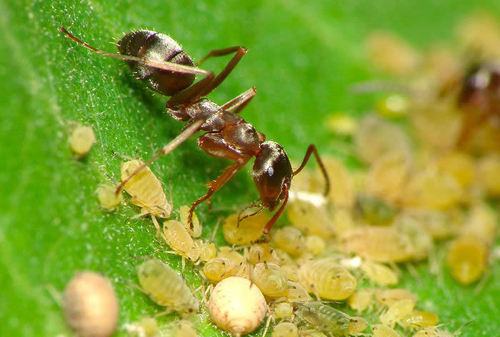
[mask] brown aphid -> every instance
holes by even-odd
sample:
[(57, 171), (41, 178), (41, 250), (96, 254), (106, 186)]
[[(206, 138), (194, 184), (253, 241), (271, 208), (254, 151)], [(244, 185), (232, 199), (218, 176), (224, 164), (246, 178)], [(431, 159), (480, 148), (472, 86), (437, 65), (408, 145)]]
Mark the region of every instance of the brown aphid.
[(86, 271), (77, 273), (67, 286), (64, 292), (63, 303), (63, 307), (68, 324), (76, 331), (79, 336), (86, 337), (106, 337), (111, 335), (116, 329), (119, 311), (119, 303), (110, 281), (102, 275), (92, 272)]
[(317, 260), (312, 260), (305, 263), (300, 267), (300, 283), (311, 293), (326, 299), (337, 300), (342, 300), (347, 298), (353, 294), (356, 288), (357, 282), (355, 278), (343, 267), (337, 263), (335, 259), (329, 258)]
[(353, 253), (369, 260), (386, 263), (407, 261), (413, 257), (413, 246), (408, 236), (398, 231), (392, 227), (382, 227), (364, 226), (352, 231), (348, 232), (339, 239), (347, 252)]
[(299, 336), (298, 329), (296, 325), (290, 322), (280, 322), (274, 327), (272, 332), (271, 337), (297, 337)]
[(92, 127), (79, 125), (73, 130), (69, 140), (72, 151), (80, 157), (82, 157), (89, 153), (92, 147), (96, 142), (95, 134)]
[(413, 311), (400, 319), (398, 322), (401, 326), (405, 327), (410, 327), (420, 329), (425, 327), (434, 326), (438, 325), (439, 318), (436, 314), (432, 312), (422, 311)]
[(202, 272), (206, 279), (212, 283), (217, 283), (225, 278), (236, 275), (238, 271), (238, 265), (231, 260), (226, 258), (219, 257), (206, 261), (202, 269)]
[(306, 250), (305, 239), (301, 232), (296, 228), (290, 226), (286, 226), (279, 229), (273, 234), (273, 241), (279, 249), (284, 251), (292, 256), (300, 256)]
[(115, 194), (116, 186), (103, 184), (98, 187), (96, 192), (99, 202), (101, 206), (107, 209), (112, 210), (116, 208), (123, 201), (123, 197), (122, 193)]
[(279, 266), (273, 263), (258, 263), (253, 269), (250, 274), (251, 280), (257, 285), (264, 295), (269, 297), (276, 298), (280, 297), (285, 296), (288, 290), (288, 286), (287, 279), (285, 275), (281, 270)]
[(188, 313), (197, 312), (199, 309), (198, 299), (192, 293), (181, 276), (172, 268), (163, 262), (157, 259), (151, 259), (141, 264), (136, 267), (139, 281), (142, 291), (148, 295), (154, 302), (161, 306), (167, 307), (167, 312), (172, 311), (176, 311), (182, 313)]
[(239, 277), (229, 277), (218, 283), (211, 293), (208, 305), (210, 316), (214, 323), (221, 329), (227, 331), (234, 336), (239, 337), (253, 331), (263, 322), (267, 309), (266, 301), (262, 293), (258, 287), (248, 279)]
[(242, 245), (248, 244), (258, 239), (262, 236), (262, 232), (267, 223), (269, 222), (270, 218), (267, 214), (261, 213), (250, 217), (242, 218), (238, 221), (240, 214), (235, 214), (231, 215), (226, 218), (223, 224), (223, 234), (225, 239), (229, 244)]
[[(170, 216), (172, 209), (172, 205), (169, 203), (163, 190), (162, 184), (153, 173), (150, 168), (146, 166), (137, 174), (132, 177), (124, 186), (125, 191), (131, 195), (131, 202), (136, 205), (142, 208), (141, 214), (149, 214), (161, 218), (167, 218)], [(133, 172), (144, 164), (141, 160), (135, 159), (121, 163), (121, 177), (122, 181), (126, 180)]]
[(199, 247), (195, 243), (195, 242), (185, 227), (182, 223), (176, 220), (169, 220), (164, 222), (163, 233), (165, 239), (167, 243), (172, 249), (176, 253), (189, 260), (194, 261), (198, 260), (200, 253)]
[(395, 289), (377, 289), (375, 293), (375, 297), (378, 303), (385, 305), (389, 307), (398, 301), (407, 299), (412, 301), (416, 303), (417, 299), (417, 296), (411, 292), (405, 289), (393, 288)]
[(452, 241), (452, 242), (447, 253), (447, 264), (453, 278), (462, 284), (465, 285), (471, 284), (479, 279), (486, 269), (487, 265), (488, 247), (485, 242), (472, 235), (461, 236)]

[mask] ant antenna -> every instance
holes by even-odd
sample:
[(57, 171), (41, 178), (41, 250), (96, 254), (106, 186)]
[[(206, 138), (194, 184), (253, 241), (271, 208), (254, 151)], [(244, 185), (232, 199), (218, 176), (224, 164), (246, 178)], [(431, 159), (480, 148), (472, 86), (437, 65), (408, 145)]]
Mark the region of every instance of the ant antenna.
[(302, 162), (298, 169), (293, 172), (293, 176), (297, 175), (305, 166), (309, 160), (309, 159), (312, 153), (315, 157), (319, 165), (323, 175), (325, 179), (325, 185), (324, 196), (327, 196), (329, 192), (330, 188), (330, 181), (325, 167), (320, 157), (316, 147), (314, 144), (310, 144), (307, 149), (306, 153)]
[[(246, 206), (239, 212), (238, 217), (237, 227), (239, 228), (240, 222), (245, 219), (252, 216), (256, 215), (260, 213), (264, 210), (264, 206), (262, 206), (262, 204), (260, 200), (256, 200)], [(258, 205), (261, 207), (258, 210), (252, 213), (246, 215), (242, 217), (241, 216), (245, 211), (255, 206)]]

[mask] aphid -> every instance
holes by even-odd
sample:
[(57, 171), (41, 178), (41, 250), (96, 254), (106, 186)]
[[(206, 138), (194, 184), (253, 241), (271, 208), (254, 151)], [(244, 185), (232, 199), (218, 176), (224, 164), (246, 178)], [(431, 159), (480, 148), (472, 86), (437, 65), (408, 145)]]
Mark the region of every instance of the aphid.
[(163, 229), (164, 238), (169, 246), (174, 250), (174, 252), (192, 261), (196, 261), (200, 255), (200, 251), (196, 245), (195, 246), (195, 242), (182, 223), (176, 220), (168, 220), (163, 223), (164, 226)]
[(154, 302), (161, 306), (167, 307), (167, 312), (173, 311), (177, 311), (181, 313), (187, 313), (198, 312), (199, 308), (199, 304), (197, 299), (192, 293), (180, 275), (168, 265), (157, 259), (152, 259), (140, 264), (136, 267), (139, 281), (142, 291), (148, 295)]
[(299, 336), (302, 337), (328, 337), (326, 334), (320, 331), (314, 329), (302, 328), (299, 331)]
[(300, 283), (311, 293), (316, 294), (322, 298), (334, 300), (342, 300), (347, 298), (353, 294), (356, 288), (357, 282), (355, 278), (343, 267), (336, 262), (335, 259), (329, 258), (309, 261), (300, 266)]
[(290, 303), (286, 302), (281, 302), (276, 304), (275, 304), (272, 309), (273, 316), (276, 320), (277, 319), (291, 318), (293, 314), (293, 307)]
[(439, 319), (437, 315), (433, 312), (419, 311), (414, 311), (405, 316), (401, 318), (398, 322), (400, 324), (404, 327), (411, 327), (420, 329), (424, 327), (435, 326), (438, 324)]
[[(135, 205), (142, 207), (141, 214), (149, 214), (156, 217), (167, 218), (170, 216), (172, 209), (172, 205), (169, 203), (163, 190), (162, 184), (148, 166), (144, 166), (138, 174), (134, 175), (124, 186), (125, 191), (131, 195), (131, 202)], [(137, 169), (142, 167), (143, 163), (141, 160), (135, 159), (121, 163), (121, 177), (122, 181), (126, 181), (129, 176)]]
[(129, 336), (144, 337), (154, 337), (158, 336), (159, 330), (158, 323), (154, 318), (150, 317), (142, 317), (138, 322), (132, 323), (128, 323), (124, 325), (124, 329)]
[(447, 211), (449, 212), (436, 211), (425, 209), (405, 209), (402, 213), (398, 220), (401, 221), (414, 221), (435, 239), (443, 239), (448, 237), (457, 231), (457, 227), (462, 225), (463, 220), (461, 218), (460, 213)]
[(266, 313), (267, 307), (266, 301), (263, 295), (257, 286), (248, 279), (239, 277), (229, 277), (218, 283), (211, 293), (208, 305), (210, 316), (214, 323), (221, 329), (229, 332), (234, 336), (238, 337), (254, 331), (263, 321)]
[(346, 251), (356, 254), (369, 260), (388, 263), (393, 262), (401, 262), (411, 259), (413, 255), (413, 246), (408, 236), (398, 231), (392, 227), (382, 227), (364, 226), (343, 235), (340, 239)]
[(203, 240), (195, 240), (194, 243), (194, 249), (199, 251), (199, 259), (204, 262), (205, 262), (212, 259), (216, 257), (217, 253), (215, 245), (213, 242), (206, 242)]
[(239, 253), (235, 250), (230, 247), (226, 246), (220, 246), (217, 255), (217, 257), (222, 257), (227, 258), (232, 261), (237, 265), (241, 264), (245, 260), (244, 256)]
[(478, 182), (480, 187), (489, 195), (493, 197), (500, 197), (500, 154), (496, 153), (492, 153), (480, 159), (478, 163)]
[(399, 118), (404, 116), (407, 114), (410, 107), (410, 103), (408, 97), (398, 94), (391, 94), (387, 95), (378, 101), (376, 105), (376, 112), (381, 116), (387, 118)]
[(403, 204), (408, 207), (427, 208), (438, 210), (448, 210), (459, 203), (463, 196), (463, 188), (450, 174), (433, 169), (428, 169), (417, 173), (411, 177), (403, 195)]
[(331, 237), (335, 234), (335, 229), (328, 210), (325, 204), (318, 205), (309, 200), (299, 199), (291, 200), (287, 208), (287, 216), (290, 222), (293, 226), (298, 228), (303, 232), (307, 234), (320, 236), (326, 238)]
[(374, 294), (374, 290), (369, 288), (363, 288), (358, 290), (351, 295), (348, 300), (348, 304), (352, 309), (357, 311), (360, 312), (366, 310), (372, 306), (373, 298)]
[(239, 214), (234, 214), (227, 217), (223, 224), (223, 234), (226, 241), (231, 244), (240, 245), (248, 244), (258, 239), (262, 236), (262, 231), (271, 218), (263, 213), (259, 213), (259, 214), (239, 220)]
[(350, 335), (354, 335), (361, 334), (369, 325), (367, 321), (362, 317), (356, 316), (354, 316), (350, 318), (350, 322), (348, 331), (346, 332)]
[(453, 278), (462, 284), (467, 285), (478, 280), (485, 271), (487, 264), (488, 248), (486, 244), (475, 236), (469, 235), (467, 236), (461, 236), (452, 241), (452, 242), (447, 253), (447, 264)]
[(327, 117), (326, 124), (327, 129), (333, 133), (346, 136), (352, 136), (356, 131), (358, 124), (357, 120), (349, 114), (345, 113), (335, 113), (337, 114), (332, 114)]
[(290, 302), (296, 303), (301, 302), (308, 302), (312, 300), (312, 299), (305, 288), (299, 283), (290, 281), (288, 283), (288, 288), (286, 296)]
[(389, 202), (397, 202), (401, 195), (409, 174), (410, 165), (409, 164), (409, 159), (397, 153), (386, 155), (377, 160), (371, 167), (367, 177), (366, 189), (368, 193)]
[(260, 243), (258, 244), (254, 244), (249, 248), (247, 256), (248, 262), (254, 265), (261, 263), (271, 263), (280, 264), (281, 262), (275, 251), (269, 244), (265, 243)]
[(361, 194), (356, 197), (355, 214), (360, 218), (367, 224), (371, 225), (378, 226), (390, 225), (396, 213), (395, 209), (381, 199), (379, 198), (368, 195)]
[(183, 319), (181, 320), (175, 323), (175, 324), (174, 328), (172, 332), (173, 333), (173, 337), (196, 337), (197, 333), (195, 327), (194, 327), (192, 322), (191, 322), (187, 320)]
[(307, 302), (303, 303), (294, 303), (295, 314), (299, 319), (305, 322), (314, 328), (319, 330), (329, 335), (342, 335), (347, 333), (349, 329), (351, 320), (350, 316), (330, 306), (323, 304), (320, 302)]
[(344, 207), (351, 207), (354, 203), (354, 198), (355, 198), (353, 182), (349, 172), (344, 164), (339, 160), (333, 157), (325, 157), (323, 161), (326, 171), (330, 179), (336, 183), (331, 186), (328, 196), (335, 206)]
[(401, 321), (405, 317), (412, 312), (415, 306), (415, 301), (408, 299), (405, 299), (398, 301), (389, 306), (388, 310), (380, 315), (380, 320), (383, 324), (387, 326), (394, 327), (395, 323)]
[(115, 194), (116, 187), (111, 185), (103, 184), (97, 188), (96, 193), (101, 206), (110, 210), (114, 209), (122, 202), (123, 198), (123, 194)]
[(89, 153), (92, 147), (96, 142), (96, 138), (92, 127), (88, 126), (83, 126), (79, 125), (73, 130), (69, 140), (72, 151), (80, 157), (82, 157)]
[(426, 258), (433, 249), (433, 241), (431, 236), (422, 225), (422, 224), (414, 219), (405, 217), (398, 217), (394, 223), (393, 222), (393, 227), (401, 233), (405, 234), (410, 240), (412, 244), (412, 260), (418, 260)]
[(253, 269), (250, 275), (251, 279), (259, 288), (264, 295), (270, 297), (276, 298), (280, 297), (285, 296), (288, 290), (288, 285), (286, 276), (282, 273), (280, 268), (278, 265), (271, 263), (258, 263)]
[(118, 322), (119, 306), (118, 300), (111, 284), (107, 278), (99, 274), (92, 272), (86, 271), (77, 273), (69, 283), (64, 291), (63, 304), (64, 312), (68, 323), (76, 332), (79, 336), (86, 337), (106, 337), (111, 335), (115, 330)]
[(312, 235), (311, 236), (307, 236), (305, 239), (306, 251), (312, 254), (317, 256), (322, 254), (325, 251), (326, 247), (326, 243), (324, 239), (318, 236)]
[[(329, 179), (315, 146), (310, 144), (299, 168), (294, 171), (282, 146), (275, 142), (265, 140), (265, 135), (256, 131), (254, 127), (242, 118), (238, 114), (256, 94), (255, 88), (251, 88), (232, 100), (221, 106), (203, 97), (207, 95), (225, 79), (246, 53), (246, 49), (240, 46), (211, 51), (200, 63), (211, 57), (235, 54), (219, 75), (192, 67), (194, 63), (189, 55), (183, 51), (179, 44), (167, 35), (149, 31), (137, 31), (126, 34), (117, 44), (121, 55), (109, 53), (99, 50), (80, 40), (61, 27), (60, 31), (76, 42), (98, 54), (125, 60), (138, 76), (148, 84), (150, 88), (166, 96), (171, 96), (167, 103), (167, 111), (174, 119), (188, 123), (184, 131), (143, 165), (147, 166), (162, 155), (166, 155), (199, 130), (207, 132), (198, 139), (198, 146), (210, 155), (235, 161), (219, 177), (209, 183), (208, 192), (191, 205), (188, 221), (191, 225), (191, 216), (197, 206), (208, 199), (231, 179), (242, 169), (251, 158), (255, 157), (253, 168), (253, 178), (260, 195), (260, 208), (272, 211), (281, 203), (278, 210), (265, 226), (264, 233), (268, 233), (282, 212), (287, 202), (292, 178), (300, 172), (313, 153), (321, 168), (326, 182), (325, 195), (329, 192)], [(194, 84), (195, 74), (201, 74), (207, 76)], [(140, 166), (131, 174), (130, 179), (141, 170)], [(128, 182), (124, 180), (118, 189)]]
[(373, 332), (373, 337), (400, 337), (400, 334), (390, 327), (382, 324), (376, 324), (371, 326), (371, 328)]
[(278, 248), (284, 251), (292, 256), (300, 256), (304, 252), (306, 248), (304, 236), (302, 234), (298, 229), (290, 226), (286, 226), (279, 229), (274, 233), (273, 238), (274, 242)]
[(191, 227), (188, 220), (189, 214), (189, 206), (184, 205), (179, 208), (180, 220), (180, 221), (186, 228), (186, 229), (193, 238), (197, 238), (201, 236), (202, 232), (202, 227), (196, 214), (194, 213), (193, 212), (192, 219), (192, 229)]
[(299, 336), (297, 326), (294, 324), (290, 322), (280, 322), (274, 327), (272, 332), (271, 337), (297, 337)]
[(382, 264), (374, 262), (368, 261), (364, 261), (360, 267), (363, 272), (368, 278), (372, 282), (379, 285), (386, 286), (396, 285), (398, 282), (398, 275), (390, 268)]
[(480, 239), (489, 245), (491, 245), (495, 239), (498, 230), (497, 215), (486, 203), (479, 203), (472, 205), (465, 223), (460, 230), (460, 234), (464, 236), (468, 236), (472, 235)]
[(453, 151), (444, 155), (438, 160), (437, 164), (437, 168), (442, 171), (454, 177), (459, 184), (464, 187), (470, 186), (473, 182), (475, 178), (476, 172), (476, 165), (473, 157), (465, 152), (457, 151)]
[(409, 300), (416, 303), (417, 299), (416, 295), (405, 289), (400, 289), (394, 288), (396, 289), (380, 289), (376, 290), (375, 295), (376, 300), (381, 304), (390, 307), (399, 301), (404, 300)]
[(238, 271), (238, 265), (232, 261), (226, 258), (217, 257), (206, 262), (202, 269), (203, 274), (207, 280), (213, 283), (217, 283), (225, 278), (236, 275)]

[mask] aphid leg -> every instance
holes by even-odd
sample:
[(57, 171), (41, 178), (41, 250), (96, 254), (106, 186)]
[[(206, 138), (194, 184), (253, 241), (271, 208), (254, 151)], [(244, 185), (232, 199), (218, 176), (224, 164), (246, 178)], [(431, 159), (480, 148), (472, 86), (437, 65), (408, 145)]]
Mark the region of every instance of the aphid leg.
[(309, 159), (312, 153), (315, 157), (319, 165), (323, 175), (325, 179), (325, 189), (324, 193), (325, 197), (328, 193), (330, 188), (330, 181), (325, 167), (320, 157), (316, 147), (314, 144), (310, 144), (307, 149), (306, 153), (302, 162), (298, 169), (293, 172), (293, 176), (297, 175), (305, 166), (309, 160)]
[(164, 234), (161, 230), (160, 224), (159, 223), (154, 215), (151, 215), (151, 218), (154, 225), (157, 231), (156, 235), (160, 237), (166, 242), (167, 242), (167, 240)]
[(255, 87), (252, 87), (238, 96), (229, 101), (220, 107), (224, 110), (231, 112), (236, 114), (240, 112), (251, 100), (256, 95), (257, 91)]
[(150, 67), (162, 70), (175, 72), (177, 73), (209, 75), (210, 72), (194, 67), (179, 64), (163, 61), (157, 61), (145, 58), (137, 57), (128, 55), (124, 55), (106, 52), (98, 49), (81, 40), (69, 32), (63, 27), (59, 27), (59, 31), (65, 34), (69, 38), (86, 48), (100, 55), (120, 59), (125, 61), (129, 61), (138, 62)]
[(209, 188), (206, 194), (194, 202), (191, 206), (188, 217), (188, 222), (191, 229), (193, 229), (192, 218), (194, 211), (197, 206), (203, 202), (208, 199), (225, 184), (236, 175), (236, 174), (248, 161), (251, 157), (245, 156), (237, 159), (235, 163), (226, 168), (226, 170), (217, 178), (209, 183)]
[(272, 317), (272, 316), (268, 311), (268, 318), (266, 322), (265, 327), (263, 332), (262, 337), (265, 337), (269, 328)]
[(198, 131), (200, 126), (203, 124), (204, 120), (198, 120), (191, 125), (191, 126), (187, 128), (175, 138), (170, 142), (166, 145), (151, 158), (140, 166), (125, 179), (122, 182), (116, 189), (115, 194), (118, 194), (127, 182), (144, 168), (149, 165), (160, 157), (160, 156), (168, 154), (190, 137), (192, 135)]

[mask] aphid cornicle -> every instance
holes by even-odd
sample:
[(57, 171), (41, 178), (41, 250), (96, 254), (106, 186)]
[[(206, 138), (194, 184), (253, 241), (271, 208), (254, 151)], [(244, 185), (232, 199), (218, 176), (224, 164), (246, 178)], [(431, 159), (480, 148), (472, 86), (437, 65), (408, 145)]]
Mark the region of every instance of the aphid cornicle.
[(140, 285), (142, 289), (153, 301), (159, 305), (167, 307), (167, 311), (177, 311), (181, 313), (190, 313), (199, 311), (199, 304), (197, 299), (189, 289), (180, 275), (168, 265), (157, 259), (150, 259), (136, 267)]
[[(219, 177), (209, 183), (208, 191), (191, 205), (188, 220), (190, 224), (195, 208), (204, 201), (208, 200), (254, 157), (253, 178), (260, 195), (260, 208), (272, 211), (281, 203), (279, 209), (266, 225), (263, 232), (268, 233), (284, 209), (287, 202), (292, 178), (302, 170), (312, 153), (316, 158), (326, 181), (325, 194), (329, 191), (329, 179), (316, 148), (313, 144), (309, 145), (305, 156), (298, 169), (293, 170), (287, 155), (282, 146), (275, 142), (265, 140), (265, 136), (242, 118), (238, 114), (256, 94), (255, 88), (250, 89), (221, 106), (203, 97), (216, 88), (230, 73), (246, 53), (246, 49), (240, 46), (211, 51), (199, 64), (211, 57), (235, 54), (218, 75), (194, 67), (194, 63), (190, 56), (182, 50), (179, 44), (167, 35), (149, 31), (137, 31), (126, 34), (118, 43), (119, 54), (108, 53), (97, 49), (82, 41), (61, 27), (60, 31), (77, 43), (100, 55), (126, 60), (129, 65), (136, 73), (138, 78), (146, 82), (150, 88), (166, 96), (171, 96), (167, 103), (167, 112), (176, 120), (187, 122), (186, 128), (177, 137), (164, 147), (142, 166), (138, 168), (117, 188), (117, 192), (142, 169), (161, 156), (172, 151), (197, 131), (202, 130), (207, 132), (198, 138), (198, 146), (209, 155), (234, 161)], [(196, 73), (207, 76), (193, 84)]]

